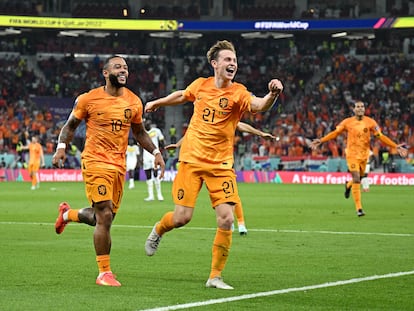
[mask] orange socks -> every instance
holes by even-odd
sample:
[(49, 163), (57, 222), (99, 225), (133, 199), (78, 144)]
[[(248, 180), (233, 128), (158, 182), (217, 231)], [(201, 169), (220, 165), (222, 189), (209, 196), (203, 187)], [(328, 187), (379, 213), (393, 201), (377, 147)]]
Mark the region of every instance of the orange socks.
[(352, 183), (352, 189), (351, 189), (354, 202), (355, 202), (355, 208), (358, 212), (359, 209), (362, 209), (361, 198), (361, 196), (360, 183)]
[(98, 264), (99, 273), (111, 272), (110, 263), (110, 255), (100, 255), (96, 256), (97, 266)]
[(165, 233), (175, 228), (175, 226), (173, 220), (173, 212), (167, 212), (162, 218), (159, 223), (156, 227), (156, 232), (161, 236)]
[(31, 183), (32, 183), (32, 187), (36, 187), (38, 179), (37, 178), (37, 173), (33, 173)]
[(232, 230), (225, 230), (217, 227), (216, 235), (213, 243), (212, 252), (212, 259), (211, 270), (209, 278), (211, 279), (216, 277), (220, 277), (228, 258), (228, 256), (232, 242)]
[(79, 216), (78, 218), (79, 209), (69, 209), (67, 213), (67, 219), (64, 220), (68, 221), (79, 222)]
[(239, 225), (242, 224), (244, 224), (244, 215), (242, 205), (241, 203), (237, 203), (236, 205), (235, 203), (234, 212), (235, 214)]

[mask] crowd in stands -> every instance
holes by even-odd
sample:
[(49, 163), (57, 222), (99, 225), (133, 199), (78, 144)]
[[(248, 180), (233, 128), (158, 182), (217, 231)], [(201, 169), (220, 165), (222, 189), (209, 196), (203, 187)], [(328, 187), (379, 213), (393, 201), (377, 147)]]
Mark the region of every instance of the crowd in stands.
[[(273, 141), (265, 141), (253, 136), (238, 133), (235, 143), (236, 156), (302, 157), (312, 155), (306, 144), (308, 139), (321, 136), (334, 128), (340, 120), (352, 114), (350, 107), (354, 100), (361, 99), (367, 104), (367, 113), (380, 123), (385, 134), (394, 140), (414, 146), (414, 71), (412, 59), (401, 53), (403, 41), (395, 38), (376, 40), (343, 41), (295, 40), (243, 40), (234, 36), (233, 40), (237, 46), (239, 67), (237, 80), (243, 81), (254, 94), (261, 96), (265, 94), (268, 81), (274, 77), (280, 77), (286, 88), (279, 100), (280, 106), (264, 114), (245, 114), (243, 121), (263, 130), (271, 132), (280, 139)], [(39, 135), (47, 153), (53, 153), (59, 128), (50, 112), (34, 103), (33, 96), (75, 97), (82, 92), (102, 84), (101, 70), (102, 60), (98, 56), (86, 61), (78, 61), (70, 54), (62, 58), (50, 56), (39, 59), (37, 65), (42, 75), (36, 75), (19, 55), (0, 58), (0, 152), (14, 152), (19, 141), (25, 142), (31, 135)], [(163, 43), (148, 47), (160, 53), (152, 57), (129, 59), (130, 73), (129, 86), (145, 101), (168, 94), (167, 86), (178, 70), (183, 70), (185, 86), (197, 77), (211, 75), (211, 70), (205, 59), (206, 47), (217, 37), (211, 36), (188, 45), (181, 40), (182, 49), (194, 52), (184, 57), (184, 68), (176, 68), (171, 58), (161, 54)], [(343, 157), (344, 143), (340, 138), (322, 146), (319, 154), (335, 157)], [(155, 123), (166, 132), (163, 109), (155, 117)], [(184, 109), (185, 119), (189, 119), (192, 113), (192, 104), (187, 104)], [(378, 159), (382, 148), (377, 141), (372, 147)], [(65, 44), (55, 46), (56, 53), (64, 52)], [(117, 52), (118, 45), (106, 51), (111, 54)], [(13, 51), (13, 44), (8, 45)], [(21, 47), (16, 43), (16, 50)]]
[(25, 16), (36, 16), (38, 15), (38, 11), (37, 4), (36, 2), (26, 0), (22, 1), (8, 0), (3, 0), (1, 1), (0, 2), (0, 14), (14, 15)]
[[(95, 0), (89, 1), (75, 0), (69, 1), (63, 0), (47, 1), (36, 0), (30, 1), (0, 0), (0, 14), (28, 16), (59, 16), (85, 18), (112, 18), (119, 19), (124, 18), (157, 19), (198, 20), (203, 16), (212, 16), (238, 20), (261, 19), (273, 20), (278, 19), (293, 19), (297, 18), (308, 19), (328, 19), (360, 17), (364, 15), (370, 17), (379, 17), (380, 13), (376, 13), (379, 6), (372, 2), (365, 2), (360, 0), (336, 1), (307, 1), (305, 9), (294, 1), (285, 0), (272, 3), (266, 0), (231, 1), (222, 3), (222, 7), (218, 8), (214, 1), (203, 3), (191, 0), (176, 2), (169, 2), (158, 0), (145, 0), (140, 2), (140, 7), (132, 6), (128, 0), (113, 1), (109, 0)], [(414, 1), (410, 0), (401, 1), (387, 1), (386, 8), (387, 13), (382, 15), (393, 17), (402, 16), (414, 16)]]
[[(249, 41), (238, 54), (239, 68), (237, 79), (244, 82), (255, 94), (263, 96), (268, 82), (273, 76), (282, 77), (286, 88), (280, 99), (281, 107), (263, 114), (245, 114), (243, 121), (270, 132), (280, 139), (275, 141), (267, 141), (253, 136), (240, 134), (234, 143), (237, 155), (281, 157), (301, 157), (313, 154), (306, 145), (309, 139), (322, 136), (333, 129), (344, 118), (352, 115), (351, 105), (359, 98), (367, 104), (366, 114), (378, 121), (386, 135), (399, 142), (404, 142), (414, 147), (414, 68), (412, 59), (400, 53), (402, 42), (392, 37), (389, 41), (372, 41), (368, 44), (366, 38), (359, 41), (333, 43), (323, 42), (317, 43), (313, 46), (308, 43), (291, 42), (284, 46), (276, 46), (275, 41)], [(185, 85), (198, 76), (207, 76), (210, 72), (204, 57), (185, 59)], [(343, 157), (345, 142), (340, 138), (323, 145), (318, 154), (334, 157)], [(382, 151), (380, 141), (374, 141), (372, 146), (376, 159), (380, 159)], [(187, 119), (191, 117), (192, 110), (190, 105), (185, 111)], [(316, 79), (314, 73), (323, 73)], [(391, 154), (396, 154), (396, 150), (391, 150)]]
[[(268, 1), (255, 1), (245, 2), (241, 1), (227, 4), (220, 11), (222, 16), (239, 20), (260, 19), (269, 19), (267, 20), (300, 18), (305, 19), (326, 19), (359, 17), (364, 14), (371, 16), (375, 15), (375, 7), (359, 1), (326, 2), (308, 3), (307, 8), (301, 12), (296, 12), (297, 8), (294, 1), (280, 1), (276, 4)], [(203, 15), (210, 16), (218, 14), (217, 9), (212, 5), (205, 8), (198, 3), (193, 1), (180, 3), (180, 4), (150, 1), (146, 2), (144, 0), (144, 5), (139, 10), (137, 17), (143, 19), (171, 19), (184, 20), (186, 19), (197, 20)], [(106, 3), (101, 1), (93, 2), (88, 1), (87, 3), (82, 2), (76, 3), (75, 7), (71, 12), (72, 17), (95, 17), (118, 18), (130, 17), (125, 14), (125, 9), (131, 14), (128, 1), (113, 3)], [(401, 1), (400, 5), (394, 5), (389, 8), (387, 16), (412, 16), (414, 5), (413, 1)]]
[(83, 18), (92, 17), (92, 18), (96, 17), (115, 18), (124, 18), (128, 16), (130, 8), (129, 9), (128, 1), (114, 1), (106, 3), (101, 1), (93, 2), (94, 1), (80, 2), (76, 3), (74, 8), (72, 11), (72, 17), (78, 17)]
[(169, 4), (156, 6), (149, 4), (144, 5), (140, 10), (139, 18), (144, 19), (200, 19), (200, 9), (198, 5), (194, 4), (182, 5), (183, 4), (177, 5)]

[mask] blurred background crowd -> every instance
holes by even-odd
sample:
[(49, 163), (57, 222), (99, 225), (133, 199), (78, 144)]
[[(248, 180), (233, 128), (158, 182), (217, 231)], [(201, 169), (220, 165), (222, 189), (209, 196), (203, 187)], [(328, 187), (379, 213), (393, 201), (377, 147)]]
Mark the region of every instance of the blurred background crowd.
[[(414, 150), (414, 32), (377, 31), (374, 37), (362, 36), (355, 38), (335, 38), (323, 33), (301, 33), (285, 39), (263, 38), (245, 38), (239, 33), (206, 32), (199, 39), (185, 38), (175, 35), (168, 38), (153, 37), (149, 32), (114, 32), (101, 36), (65, 36), (55, 30), (43, 30), (14, 33), (10, 31), (0, 37), (0, 155), (19, 155), (21, 145), (26, 145), (31, 136), (38, 135), (47, 155), (54, 152), (59, 131), (70, 110), (76, 96), (103, 83), (101, 72), (103, 60), (112, 53), (126, 55), (130, 71), (128, 86), (142, 98), (143, 102), (165, 95), (178, 88), (184, 88), (197, 77), (212, 75), (211, 69), (206, 60), (205, 54), (209, 46), (219, 39), (228, 39), (236, 45), (239, 68), (236, 80), (244, 83), (253, 94), (263, 96), (267, 91), (267, 81), (276, 77), (283, 81), (285, 89), (277, 108), (262, 114), (244, 114), (243, 121), (264, 131), (273, 133), (277, 140), (268, 141), (238, 132), (234, 143), (237, 169), (254, 169), (255, 159), (277, 158), (282, 160), (297, 159), (303, 164), (303, 159), (317, 157), (344, 158), (344, 141), (341, 137), (323, 145), (317, 153), (307, 148), (307, 141), (330, 131), (344, 118), (352, 115), (351, 105), (359, 98), (366, 103), (366, 114), (378, 121), (384, 133), (396, 142), (404, 142), (411, 147), (408, 163), (412, 165)], [(178, 4), (174, 1), (166, 5), (161, 1), (100, 1), (46, 1), (0, 1), (0, 14), (41, 16), (135, 18), (201, 19), (205, 16), (214, 16), (227, 19), (348, 18), (413, 15), (413, 1), (383, 1), (383, 12), (378, 12), (377, 1), (324, 1), (323, 4), (310, 1), (283, 1), (276, 5), (269, 1), (183, 1)], [(165, 134), (168, 144), (170, 129), (174, 126), (174, 139), (182, 137), (192, 113), (192, 104), (188, 103), (172, 114), (164, 109), (148, 116)], [(373, 141), (374, 167), (381, 167), (384, 153), (394, 156), (396, 151), (383, 148), (378, 141)], [(84, 130), (81, 126), (74, 140), (74, 151), (82, 151)], [(9, 156), (0, 164), (11, 167), (17, 163)], [(165, 157), (176, 157), (175, 153), (164, 153)], [(308, 169), (304, 164), (295, 169)]]

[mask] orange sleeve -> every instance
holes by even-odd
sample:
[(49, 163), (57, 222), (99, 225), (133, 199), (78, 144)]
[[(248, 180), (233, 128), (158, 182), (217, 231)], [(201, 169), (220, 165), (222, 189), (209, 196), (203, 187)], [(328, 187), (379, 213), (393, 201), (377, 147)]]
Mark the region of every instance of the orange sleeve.
[(397, 146), (398, 145), (394, 142), (388, 137), (381, 133), (377, 137), (380, 141), (389, 146), (393, 148), (396, 148)]
[(336, 130), (335, 130), (331, 132), (326, 135), (320, 139), (321, 142), (325, 142), (335, 138), (341, 133)]

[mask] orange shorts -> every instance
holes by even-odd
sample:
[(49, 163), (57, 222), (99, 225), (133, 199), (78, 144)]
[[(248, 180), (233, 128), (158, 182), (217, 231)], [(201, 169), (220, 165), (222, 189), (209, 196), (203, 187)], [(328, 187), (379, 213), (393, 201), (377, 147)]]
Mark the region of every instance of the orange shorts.
[(40, 163), (29, 162), (28, 169), (29, 175), (31, 176), (33, 174), (38, 172), (40, 167)]
[(349, 158), (347, 157), (346, 159), (348, 168), (350, 172), (355, 171), (359, 171), (359, 172), (361, 176), (365, 175), (365, 170), (367, 163), (367, 159), (363, 160), (354, 158)]
[(190, 207), (195, 207), (196, 201), (204, 181), (209, 192), (211, 203), (213, 208), (222, 203), (232, 203), (236, 204), (240, 202), (236, 180), (236, 176), (233, 169), (225, 166), (221, 167), (217, 165), (212, 165), (206, 164), (202, 165), (180, 162), (177, 174), (174, 180), (172, 190), (173, 200), (175, 204)]
[(117, 213), (120, 206), (121, 199), (123, 194), (123, 190), (125, 178), (125, 174), (123, 174), (116, 170), (108, 169), (96, 168), (92, 168), (88, 167), (88, 169), (83, 169), (82, 173), (83, 179), (85, 183), (85, 188), (86, 196), (92, 206), (94, 202), (95, 203), (110, 200), (113, 204), (113, 213)]

